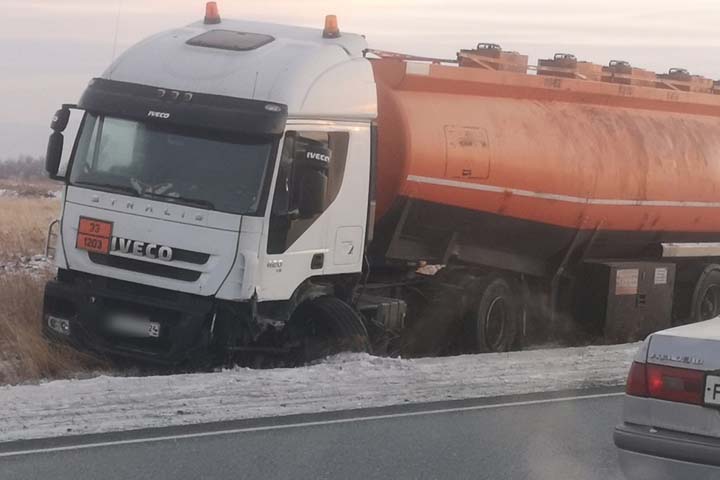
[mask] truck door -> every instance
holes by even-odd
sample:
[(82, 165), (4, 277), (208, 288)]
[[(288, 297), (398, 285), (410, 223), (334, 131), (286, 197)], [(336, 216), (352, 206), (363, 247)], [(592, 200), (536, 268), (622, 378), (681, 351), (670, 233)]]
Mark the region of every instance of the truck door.
[[(367, 208), (369, 179), (369, 151), (357, 147), (358, 139), (363, 137), (362, 132), (356, 133), (352, 127), (341, 129), (336, 126), (310, 126), (287, 131), (282, 145), (276, 177), (272, 190), (272, 200), (269, 216), (265, 260), (261, 260), (261, 300), (286, 300), (304, 280), (311, 277), (361, 269)], [(351, 157), (349, 153), (351, 149), (362, 158)], [(357, 178), (349, 178), (352, 169)]]

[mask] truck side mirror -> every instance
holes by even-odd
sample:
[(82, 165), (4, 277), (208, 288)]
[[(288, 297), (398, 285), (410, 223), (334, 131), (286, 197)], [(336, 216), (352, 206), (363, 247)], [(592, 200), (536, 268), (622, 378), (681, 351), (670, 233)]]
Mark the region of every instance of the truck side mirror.
[(49, 137), (46, 154), (45, 168), (51, 179), (62, 180), (64, 176), (63, 173), (59, 173), (63, 164), (67, 165), (71, 152), (73, 141), (65, 142), (64, 133), (68, 126), (72, 122), (71, 141), (79, 129), (81, 116), (79, 110), (71, 110), (77, 108), (73, 105), (63, 105), (55, 114), (50, 125), (53, 132)]
[(332, 153), (329, 149), (319, 145), (308, 145), (307, 149), (296, 152), (294, 180), (299, 217), (303, 219), (310, 219), (324, 212), (328, 183), (328, 171)]
[(51, 178), (55, 179), (57, 178), (63, 151), (64, 142), (64, 138), (62, 133), (58, 131), (54, 131), (49, 137), (45, 162), (45, 168)]
[(68, 124), (70, 117), (70, 111), (69, 107), (64, 106), (56, 112), (51, 122), (51, 128), (54, 132), (58, 132), (62, 133), (66, 128)]

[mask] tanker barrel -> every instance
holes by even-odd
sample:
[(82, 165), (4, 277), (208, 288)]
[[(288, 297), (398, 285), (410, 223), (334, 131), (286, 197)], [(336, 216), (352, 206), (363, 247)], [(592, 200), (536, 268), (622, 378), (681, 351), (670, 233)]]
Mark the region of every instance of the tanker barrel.
[[(446, 261), (450, 254), (463, 261), (542, 276), (580, 230), (597, 229), (599, 239), (588, 251), (587, 258), (659, 258), (657, 243), (676, 240), (720, 242), (720, 209), (716, 209), (720, 174), (715, 167), (720, 159), (720, 100), (712, 95), (680, 94), (671, 102), (650, 87), (659, 83), (654, 72), (635, 68), (619, 60), (604, 66), (603, 78), (613, 78), (609, 70), (632, 71), (631, 75), (616, 73), (615, 78), (648, 88), (621, 89), (592, 80), (596, 64), (578, 61), (575, 69), (547, 68), (547, 75), (567, 74), (561, 88), (547, 78), (494, 71), (477, 63), (475, 68), (435, 65), (428, 68), (388, 59), (372, 61), (378, 86), (377, 231), (389, 258), (406, 261)], [(501, 60), (479, 55), (485, 50), (467, 49), (463, 61), (501, 64)], [(628, 148), (639, 153), (628, 162)], [(669, 89), (682, 82), (666, 80)], [(700, 85), (696, 76), (686, 85)], [(677, 168), (680, 160), (687, 162), (687, 168)], [(591, 128), (600, 123), (608, 128)], [(557, 60), (568, 61), (567, 54)]]

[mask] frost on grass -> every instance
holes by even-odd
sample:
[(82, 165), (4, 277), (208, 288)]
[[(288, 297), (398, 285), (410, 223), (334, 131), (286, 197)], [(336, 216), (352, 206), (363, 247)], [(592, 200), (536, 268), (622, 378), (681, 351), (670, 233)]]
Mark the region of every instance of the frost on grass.
[(255, 370), (240, 368), (212, 373), (136, 378), (103, 376), (86, 380), (61, 380), (42, 384), (0, 388), (0, 402), (4, 411), (0, 419), (0, 441), (178, 425), (218, 421), (435, 401), (622, 385), (637, 346), (629, 345), (573, 348), (410, 360), (372, 357), (366, 354), (343, 354), (311, 366), (293, 369)]

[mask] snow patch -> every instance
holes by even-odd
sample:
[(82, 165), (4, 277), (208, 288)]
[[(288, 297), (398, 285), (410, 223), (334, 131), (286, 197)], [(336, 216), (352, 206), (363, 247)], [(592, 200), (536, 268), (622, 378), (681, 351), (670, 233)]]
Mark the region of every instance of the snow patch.
[(375, 357), (365, 354), (343, 354), (311, 366), (293, 369), (255, 370), (239, 368), (212, 373), (130, 378), (103, 376), (91, 379), (55, 381), (42, 384), (0, 387), (0, 403), (4, 412), (0, 417), (0, 441), (115, 431), (262, 417), (393, 405), (398, 404), (499, 396), (504, 395), (622, 385), (635, 352), (640, 344), (599, 346), (409, 360)]
[(0, 274), (28, 273), (32, 275), (37, 275), (39, 276), (54, 271), (55, 267), (52, 261), (43, 255), (36, 255), (32, 256), (21, 256), (15, 260), (3, 262), (0, 262)]
[(11, 184), (5, 185), (10, 188), (0, 188), (0, 197), (13, 198), (18, 198), (22, 197), (29, 198), (35, 198), (58, 199), (62, 197), (63, 191), (61, 190), (48, 189), (31, 184), (25, 184), (19, 183), (15, 184)]

